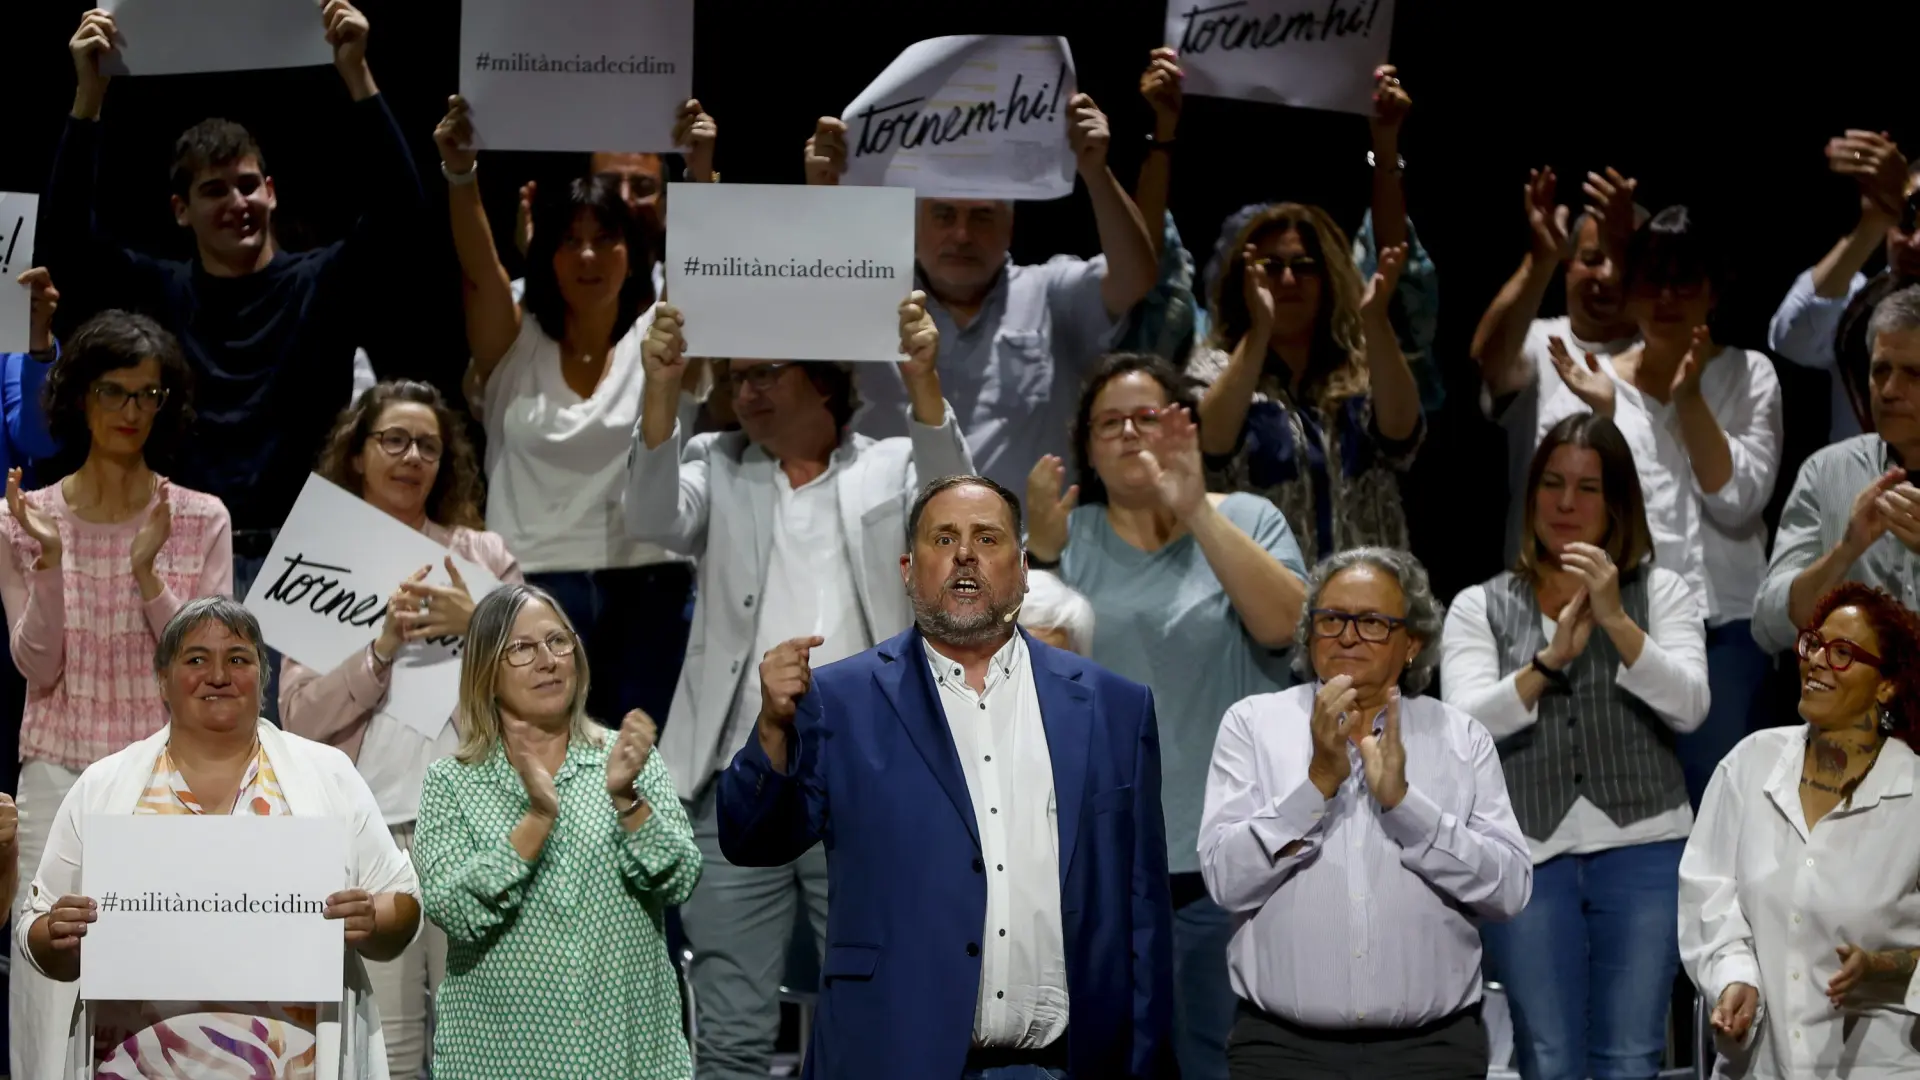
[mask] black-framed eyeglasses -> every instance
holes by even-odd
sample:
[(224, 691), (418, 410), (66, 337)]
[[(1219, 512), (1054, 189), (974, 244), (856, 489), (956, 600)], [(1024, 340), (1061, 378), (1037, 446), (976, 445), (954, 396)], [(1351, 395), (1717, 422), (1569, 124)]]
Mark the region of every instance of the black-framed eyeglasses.
[(411, 448), (417, 450), (422, 461), (429, 464), (437, 462), (444, 452), (444, 445), (439, 437), (430, 435), (416, 435), (403, 428), (393, 427), (373, 433), (369, 436), (385, 453), (397, 459), (405, 456)]
[(795, 361), (778, 362), (761, 364), (735, 369), (730, 367), (727, 379), (728, 386), (732, 393), (738, 394), (743, 387), (750, 386), (756, 391), (763, 392), (771, 388), (786, 369), (795, 366)]
[(1375, 612), (1354, 613), (1329, 609), (1313, 609), (1310, 613), (1310, 626), (1314, 637), (1331, 639), (1343, 637), (1348, 625), (1352, 625), (1360, 640), (1372, 643), (1380, 643), (1388, 640), (1395, 629), (1406, 625), (1406, 619)]
[(121, 411), (129, 400), (135, 401), (138, 411), (150, 414), (157, 413), (169, 396), (169, 390), (163, 387), (149, 387), (138, 390), (132, 390), (111, 381), (100, 381), (91, 386), (91, 392), (97, 403), (107, 411)]
[(1092, 418), (1091, 425), (1094, 436), (1103, 440), (1117, 438), (1122, 434), (1125, 424), (1130, 421), (1138, 433), (1145, 435), (1158, 432), (1164, 419), (1171, 411), (1171, 407), (1163, 408), (1142, 408), (1127, 412), (1114, 411), (1100, 414)]
[(1882, 669), (1884, 662), (1881, 657), (1845, 638), (1826, 639), (1816, 630), (1809, 629), (1801, 632), (1796, 642), (1796, 653), (1801, 660), (1810, 663), (1823, 653), (1829, 667), (1837, 673), (1847, 670), (1857, 660), (1876, 670)]
[(543, 647), (550, 656), (557, 659), (571, 655), (576, 650), (576, 640), (572, 634), (561, 630), (550, 632), (541, 642), (520, 640), (509, 643), (503, 651), (503, 658), (508, 665), (515, 667), (526, 667), (534, 662), (539, 648)]

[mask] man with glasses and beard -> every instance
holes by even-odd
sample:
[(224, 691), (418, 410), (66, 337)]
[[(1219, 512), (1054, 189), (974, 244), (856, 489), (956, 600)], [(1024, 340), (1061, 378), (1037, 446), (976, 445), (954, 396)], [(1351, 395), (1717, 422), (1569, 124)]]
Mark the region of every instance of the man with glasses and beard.
[(1027, 588), (1019, 503), (1013, 493), (982, 476), (953, 476), (922, 488), (906, 521), (911, 551), (899, 561), (915, 627), (867, 651), (814, 672), (808, 660), (814, 637), (786, 641), (761, 663), (762, 700), (756, 730), (719, 780), (719, 840), (729, 861), (746, 865), (781, 864), (824, 842), (833, 898), (808, 1069), (813, 1076), (950, 1076), (1042, 1080), (1171, 1076), (1171, 944), (1156, 721), (1150, 691), (1027, 635), (1015, 621)]

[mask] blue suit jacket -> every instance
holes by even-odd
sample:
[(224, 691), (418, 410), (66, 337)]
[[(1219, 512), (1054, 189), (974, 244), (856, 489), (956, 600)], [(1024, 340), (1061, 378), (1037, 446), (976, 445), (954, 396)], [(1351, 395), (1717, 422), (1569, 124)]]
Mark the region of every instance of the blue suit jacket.
[[(738, 866), (781, 866), (823, 841), (829, 857), (830, 901), (821, 988), (805, 1075), (816, 1080), (959, 1077), (972, 1039), (986, 907), (984, 866), (972, 804), (920, 637), (912, 629), (864, 653), (814, 671), (811, 690), (798, 704), (787, 774), (776, 772), (753, 737), (720, 777), (717, 795), (719, 839), (726, 857)], [(1068, 1056), (1072, 1076), (1088, 1080), (1171, 1077), (1171, 930), (1156, 718), (1148, 689), (1028, 636), (1027, 643), (1054, 776), (1069, 1005)]]

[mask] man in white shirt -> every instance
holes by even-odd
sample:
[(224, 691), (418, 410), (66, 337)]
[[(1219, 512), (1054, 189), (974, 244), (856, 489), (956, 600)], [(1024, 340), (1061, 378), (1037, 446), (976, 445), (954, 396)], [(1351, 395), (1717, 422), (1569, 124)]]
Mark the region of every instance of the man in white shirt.
[(1018, 500), (1004, 487), (978, 476), (937, 479), (923, 488), (906, 521), (911, 548), (898, 567), (914, 612), (915, 627), (853, 658), (813, 670), (815, 636), (776, 646), (762, 663), (763, 696), (756, 729), (720, 780), (720, 843), (729, 860), (742, 865), (780, 864), (825, 843), (834, 899), (807, 1075), (1018, 1080), (1156, 1080), (1171, 1076), (1171, 928), (1156, 728), (1150, 691), (1030, 636), (1014, 624), (1027, 587)]
[(920, 478), (971, 472), (966, 446), (942, 394), (933, 361), (939, 337), (915, 293), (900, 308), (902, 374), (913, 396), (912, 437), (876, 442), (847, 430), (856, 402), (848, 365), (737, 360), (727, 366), (722, 385), (740, 419), (742, 431), (692, 436), (680, 427), (679, 398), (686, 371), (680, 312), (662, 303), (643, 346), (646, 380), (623, 506), (630, 535), (701, 559), (691, 642), (660, 747), (690, 812), (705, 861), (701, 886), (681, 909), (683, 930), (694, 955), (689, 970), (698, 1022), (697, 1049), (702, 1080), (764, 1080), (779, 1028), (778, 992), (795, 926), (797, 901), (804, 897), (819, 950), (826, 937), (827, 868), (821, 851), (781, 866), (734, 867), (720, 854), (713, 779), (756, 723), (762, 694), (754, 661), (783, 640), (806, 636), (825, 660), (852, 655), (909, 626), (913, 616), (896, 583), (906, 515)]
[[(1470, 349), (1483, 377), (1482, 409), (1507, 432), (1510, 503), (1503, 560), (1510, 565), (1519, 550), (1520, 497), (1533, 451), (1551, 423), (1542, 420), (1559, 399), (1573, 396), (1573, 388), (1563, 381), (1550, 353), (1550, 342), (1558, 337), (1576, 360), (1592, 355), (1592, 373), (1599, 372), (1611, 356), (1637, 344), (1639, 334), (1626, 309), (1624, 283), (1627, 248), (1633, 232), (1649, 215), (1632, 200), (1636, 182), (1609, 168), (1604, 176), (1589, 172), (1584, 188), (1591, 204), (1569, 224), (1570, 208), (1555, 204), (1556, 178), (1551, 167), (1534, 171), (1526, 189), (1525, 205), (1532, 238), (1531, 250), (1483, 315)], [(1556, 270), (1565, 263), (1566, 316), (1536, 318)], [(1651, 432), (1635, 433), (1624, 429), (1637, 455), (1652, 453)]]
[[(1798, 276), (1769, 323), (1768, 345), (1783, 357), (1802, 366), (1831, 371), (1833, 387), (1829, 443), (1858, 435), (1870, 425), (1871, 415), (1867, 385), (1868, 349), (1864, 331), (1873, 307), (1888, 294), (1920, 280), (1920, 163), (1910, 163), (1887, 137), (1871, 131), (1849, 130), (1826, 146), (1830, 170), (1854, 178), (1859, 188), (1860, 215), (1856, 224), (1816, 265)], [(1862, 271), (1873, 254), (1884, 249), (1887, 267), (1870, 280)]]

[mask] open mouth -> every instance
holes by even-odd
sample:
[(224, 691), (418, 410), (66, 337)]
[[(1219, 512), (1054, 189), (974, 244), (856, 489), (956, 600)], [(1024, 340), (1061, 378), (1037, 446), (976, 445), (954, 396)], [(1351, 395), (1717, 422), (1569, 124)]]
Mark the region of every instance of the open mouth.
[(1818, 675), (1809, 675), (1803, 683), (1803, 691), (1809, 693), (1833, 691), (1836, 687)]
[(949, 591), (957, 595), (965, 597), (977, 596), (981, 591), (981, 586), (975, 579), (967, 578), (960, 578), (951, 583), (948, 587)]

